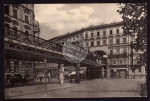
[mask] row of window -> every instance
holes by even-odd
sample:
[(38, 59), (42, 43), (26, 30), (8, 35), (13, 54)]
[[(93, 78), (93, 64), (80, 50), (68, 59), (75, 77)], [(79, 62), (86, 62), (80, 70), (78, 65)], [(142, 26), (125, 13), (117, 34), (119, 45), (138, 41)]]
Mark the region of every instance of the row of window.
[[(13, 9), (13, 17), (16, 18), (17, 18), (18, 12), (18, 10), (17, 9)], [(8, 16), (10, 12), (9, 7), (8, 5), (5, 5), (5, 14), (8, 14)], [(29, 15), (25, 14), (24, 17), (25, 15), (25, 22), (28, 23), (29, 23)]]
[(71, 37), (69, 37), (65, 39), (63, 39), (63, 41), (67, 40), (74, 41), (81, 40), (82, 36), (82, 34), (77, 34), (79, 35), (75, 35)]
[[(96, 44), (98, 45), (94, 45), (94, 41), (92, 41), (90, 42), (91, 46), (91, 47), (103, 45), (107, 45), (107, 39), (103, 39), (102, 43), (101, 45), (100, 40), (97, 40)], [(109, 40), (110, 45), (112, 45), (114, 43), (112, 39)], [(120, 44), (120, 39), (116, 39), (116, 44)], [(123, 42), (125, 45), (126, 41), (126, 38), (123, 38)], [(87, 45), (90, 46), (88, 42), (87, 41)]]
[[(107, 35), (106, 34), (106, 31), (103, 31), (103, 36)], [(112, 29), (111, 31), (110, 29), (110, 35), (114, 34), (113, 33)], [(119, 34), (119, 29), (116, 29), (117, 34)], [(100, 32), (97, 32), (97, 36), (100, 36)], [(85, 37), (88, 38), (88, 34), (86, 32)], [(93, 34), (93, 33), (91, 33), (91, 37), (95, 36)]]
[(127, 48), (123, 48), (123, 52), (120, 52), (120, 49), (116, 49), (115, 53), (113, 50), (110, 50), (110, 54), (116, 54), (114, 53), (118, 54), (123, 53), (127, 53)]
[(127, 64), (127, 63), (126, 59), (112, 59), (114, 60), (110, 60), (110, 65), (114, 65), (113, 64), (115, 65), (117, 64), (124, 65), (122, 64)]
[[(14, 33), (15, 32), (17, 32), (18, 28), (15, 26), (13, 26)], [(9, 24), (5, 23), (5, 28), (9, 28), (10, 27)], [(29, 34), (29, 31), (27, 30), (24, 32), (27, 34)]]

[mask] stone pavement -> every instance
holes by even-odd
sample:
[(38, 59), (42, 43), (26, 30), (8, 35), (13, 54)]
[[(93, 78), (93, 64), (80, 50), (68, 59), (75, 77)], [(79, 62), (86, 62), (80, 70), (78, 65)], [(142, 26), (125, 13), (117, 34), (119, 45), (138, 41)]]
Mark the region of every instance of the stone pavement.
[[(49, 84), (47, 85), (47, 89), (45, 89), (45, 85), (37, 86), (30, 86), (26, 88), (22, 88), (17, 87), (17, 89), (10, 89), (6, 92), (10, 91), (9, 92), (9, 94), (7, 93), (7, 96), (10, 97), (12, 96), (12, 98), (33, 98), (31, 97), (39, 98), (45, 96), (43, 97), (52, 98), (69, 98), (76, 97), (74, 98), (85, 97), (140, 97), (141, 89), (141, 84), (146, 82), (145, 80), (139, 79), (103, 79), (94, 79), (96, 80), (81, 81), (81, 83), (80, 84), (70, 83), (66, 83), (62, 85), (57, 83), (58, 84)], [(22, 94), (26, 91), (26, 94), (29, 90), (30, 88), (30, 94), (32, 90), (32, 94), (21, 95)], [(20, 93), (20, 96), (13, 97), (17, 92), (18, 89)], [(46, 94), (46, 96), (44, 95), (42, 94)], [(7, 90), (6, 88), (5, 90)], [(16, 92), (14, 91), (16, 90)], [(40, 93), (37, 93), (38, 92)]]
[(62, 84), (58, 83), (54, 83), (52, 84), (48, 84), (44, 85), (46, 84), (41, 85), (27, 86), (20, 87), (8, 88), (5, 89), (5, 98), (7, 98), (17, 96), (29, 94), (41, 92), (53, 90), (55, 90), (67, 88), (75, 86), (77, 86), (77, 84), (73, 83), (66, 83)]

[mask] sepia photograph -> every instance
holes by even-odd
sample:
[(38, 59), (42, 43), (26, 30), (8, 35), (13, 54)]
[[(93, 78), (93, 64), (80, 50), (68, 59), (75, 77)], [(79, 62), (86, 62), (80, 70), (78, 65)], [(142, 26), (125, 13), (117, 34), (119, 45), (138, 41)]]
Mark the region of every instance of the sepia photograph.
[(147, 97), (147, 24), (147, 3), (66, 3), (52, 4), (4, 4), (4, 87), (5, 99), (12, 99), (43, 98), (91, 98), (136, 97)]

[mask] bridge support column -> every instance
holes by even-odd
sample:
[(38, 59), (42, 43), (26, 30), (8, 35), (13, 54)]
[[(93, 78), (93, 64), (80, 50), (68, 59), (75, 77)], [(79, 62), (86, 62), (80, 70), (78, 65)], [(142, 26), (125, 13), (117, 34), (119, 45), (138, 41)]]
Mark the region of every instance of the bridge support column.
[(86, 72), (86, 79), (89, 79), (89, 67), (87, 67)]
[(145, 70), (145, 66), (142, 66), (141, 69), (141, 74), (143, 75), (142, 78), (144, 77), (145, 79), (146, 75)]
[(10, 62), (10, 72), (13, 73), (14, 73), (14, 68), (15, 64), (14, 66), (14, 60), (10, 60), (9, 64)]
[(58, 75), (59, 78), (58, 79), (62, 85), (63, 83), (64, 85), (64, 64), (58, 64), (59, 74), (58, 72), (59, 76)]
[(107, 67), (107, 78), (110, 78), (110, 70), (108, 66)]
[(102, 68), (102, 80), (104, 77), (104, 65)]
[(20, 60), (18, 63), (18, 71), (20, 74), (22, 67), (22, 62)]
[(80, 63), (77, 63), (76, 66), (76, 83), (80, 83), (80, 73), (79, 75), (80, 69)]

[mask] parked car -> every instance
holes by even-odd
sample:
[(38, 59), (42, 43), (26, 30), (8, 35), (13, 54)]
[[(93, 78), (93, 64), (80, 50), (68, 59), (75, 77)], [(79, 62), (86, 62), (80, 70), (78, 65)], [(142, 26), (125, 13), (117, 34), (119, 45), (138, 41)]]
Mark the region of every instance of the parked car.
[(10, 73), (5, 73), (5, 76), (4, 77), (5, 83), (10, 83), (10, 77), (14, 74)]
[(70, 82), (72, 82), (73, 78), (77, 84), (78, 83), (81, 81), (79, 79), (80, 77), (80, 79), (84, 77), (83, 72), (84, 71), (80, 71), (79, 73), (79, 78), (77, 78), (76, 77), (76, 71), (73, 71), (69, 73), (68, 77), (70, 78)]
[[(9, 79), (9, 84), (10, 82), (12, 86), (13, 85), (16, 83), (23, 83), (24, 82), (24, 78), (21, 74), (17, 73), (15, 73), (11, 75)], [(30, 79), (28, 75), (26, 75), (26, 82), (29, 82), (30, 80)]]

